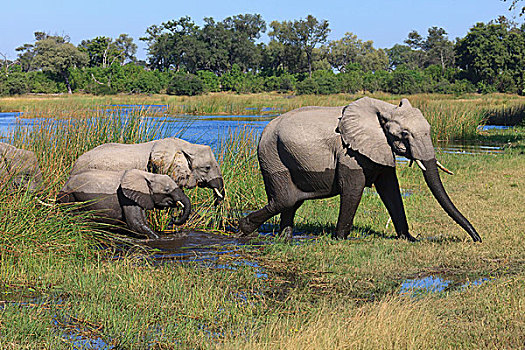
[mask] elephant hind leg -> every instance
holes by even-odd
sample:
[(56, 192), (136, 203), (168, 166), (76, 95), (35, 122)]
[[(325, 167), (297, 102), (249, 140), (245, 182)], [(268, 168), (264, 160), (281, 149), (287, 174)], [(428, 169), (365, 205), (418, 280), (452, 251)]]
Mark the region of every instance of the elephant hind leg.
[(283, 237), (288, 238), (292, 238), (293, 233), (294, 219), (296, 212), (300, 206), (304, 203), (304, 200), (299, 200), (301, 201), (296, 202), (293, 207), (285, 209), (281, 212), (280, 227), (280, 233)]
[[(302, 192), (296, 187), (292, 180), (290, 173), (286, 170), (278, 173), (270, 174), (263, 172), (263, 176), (268, 200), (268, 204), (261, 209), (251, 213), (247, 216), (239, 220), (239, 228), (243, 235), (247, 235), (255, 231), (261, 225), (272, 217), (280, 213), (285, 213), (285, 218), (291, 216), (292, 225), (296, 209), (293, 209), (299, 201), (303, 200)], [(287, 219), (287, 222), (291, 220)]]

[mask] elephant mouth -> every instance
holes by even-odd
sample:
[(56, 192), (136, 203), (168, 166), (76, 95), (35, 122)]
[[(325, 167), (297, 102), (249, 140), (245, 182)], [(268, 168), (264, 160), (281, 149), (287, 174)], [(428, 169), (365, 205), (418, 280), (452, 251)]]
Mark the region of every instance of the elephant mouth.
[(211, 180), (205, 183), (198, 185), (201, 187), (205, 187), (213, 189), (215, 198), (215, 203), (218, 204), (224, 200), (225, 196), (225, 192), (224, 183), (223, 179), (219, 177)]

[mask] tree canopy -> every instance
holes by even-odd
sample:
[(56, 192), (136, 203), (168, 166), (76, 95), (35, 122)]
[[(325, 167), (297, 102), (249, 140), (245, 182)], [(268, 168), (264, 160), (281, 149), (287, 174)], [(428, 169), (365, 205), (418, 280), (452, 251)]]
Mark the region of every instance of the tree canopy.
[[(189, 15), (149, 26), (141, 40), (147, 44), (147, 61), (136, 61), (137, 46), (129, 35), (121, 34), (116, 38), (101, 36), (82, 40), (77, 47), (70, 42), (68, 37), (35, 32), (35, 41), (17, 47), (18, 57), (12, 61), (1, 52), (0, 94), (15, 94), (27, 92), (43, 92), (82, 91), (94, 93), (137, 92), (162, 92), (195, 94), (207, 91), (224, 91), (247, 92), (271, 91), (321, 94), (338, 92), (379, 91), (398, 93), (437, 92), (450, 93), (499, 91), (525, 94), (525, 27), (501, 17), (493, 21), (473, 25), (464, 37), (450, 40), (445, 29), (433, 26), (424, 35), (412, 30), (403, 41), (388, 48), (376, 48), (371, 40), (364, 40), (349, 31), (341, 38), (329, 40), (330, 27), (328, 21), (318, 19), (311, 15), (297, 20), (267, 22), (258, 14), (240, 14), (220, 20), (209, 17), (203, 19), (200, 26)], [(267, 32), (269, 41), (261, 42), (262, 34)], [(516, 7), (521, 1), (513, 1), (511, 6)]]

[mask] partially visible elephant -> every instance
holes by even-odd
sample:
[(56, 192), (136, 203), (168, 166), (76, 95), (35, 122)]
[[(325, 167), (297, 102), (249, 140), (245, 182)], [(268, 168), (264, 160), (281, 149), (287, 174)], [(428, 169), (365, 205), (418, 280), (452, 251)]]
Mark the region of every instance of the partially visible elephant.
[(346, 238), (351, 228), (364, 188), (374, 185), (389, 213), (398, 236), (414, 241), (410, 234), (395, 170), (395, 153), (416, 162), (421, 168), (426, 182), (434, 196), (447, 214), (469, 234), (475, 242), (482, 240), (472, 225), (456, 208), (444, 190), (437, 168), (447, 171), (436, 159), (430, 135), (430, 126), (418, 108), (413, 108), (407, 99), (402, 99), (398, 106), (375, 99), (364, 97), (345, 107), (305, 107), (288, 112), (271, 121), (263, 131), (258, 147), (258, 155), (269, 204), (259, 210), (251, 213), (239, 221), (239, 228), (243, 234), (249, 234), (274, 215), (281, 214), (280, 230), (286, 235), (291, 235), (296, 211), (305, 200), (340, 195), (340, 209), (335, 234), (337, 238)]
[(57, 203), (64, 203), (87, 202), (85, 206), (81, 206), (82, 210), (91, 210), (95, 212), (98, 221), (119, 225), (124, 224), (133, 232), (152, 238), (159, 238), (159, 235), (150, 228), (147, 222), (145, 210), (155, 209), (165, 209), (180, 205), (184, 208), (180, 219), (173, 223), (177, 225), (183, 224), (189, 217), (191, 209), (191, 204), (189, 199), (173, 180), (168, 175), (154, 174), (141, 170), (134, 169), (125, 171), (88, 170), (70, 177), (57, 196)]
[(13, 190), (19, 188), (26, 188), (31, 191), (34, 191), (38, 189), (42, 183), (43, 179), (37, 158), (34, 153), (34, 152), (17, 148), (7, 143), (0, 142), (0, 181), (7, 180), (7, 185), (9, 190)]
[(159, 174), (168, 174), (181, 188), (206, 187), (213, 189), (217, 201), (223, 200), (225, 194), (223, 178), (218, 164), (209, 146), (193, 144), (179, 138), (167, 138), (159, 140), (136, 144), (126, 144), (110, 143), (101, 145), (81, 155), (74, 164), (71, 175), (75, 175), (90, 169), (94, 169), (114, 171), (137, 169)]

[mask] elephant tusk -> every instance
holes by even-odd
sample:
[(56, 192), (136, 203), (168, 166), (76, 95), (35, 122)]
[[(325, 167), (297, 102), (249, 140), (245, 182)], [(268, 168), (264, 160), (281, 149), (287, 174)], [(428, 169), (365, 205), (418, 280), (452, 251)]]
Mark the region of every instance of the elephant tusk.
[(451, 175), (454, 175), (454, 173), (445, 167), (438, 161), (436, 159), (436, 165), (443, 171)]
[(214, 188), (214, 190), (216, 194), (219, 198), (223, 199), (224, 197), (217, 188)]
[(410, 159), (408, 166), (411, 167), (412, 167), (414, 160), (412, 159)]
[(185, 205), (180, 201), (175, 202), (183, 209), (185, 208)]
[(41, 200), (37, 197), (35, 197), (36, 200), (39, 204), (50, 207), (53, 207), (53, 205), (48, 203), (46, 203)]
[(421, 170), (425, 171), (427, 170), (421, 161), (416, 159), (415, 161), (417, 165), (421, 168)]

